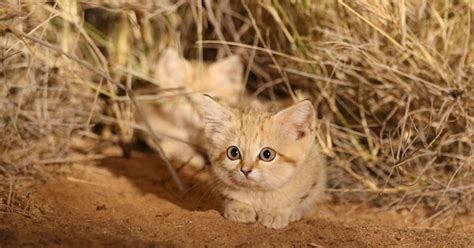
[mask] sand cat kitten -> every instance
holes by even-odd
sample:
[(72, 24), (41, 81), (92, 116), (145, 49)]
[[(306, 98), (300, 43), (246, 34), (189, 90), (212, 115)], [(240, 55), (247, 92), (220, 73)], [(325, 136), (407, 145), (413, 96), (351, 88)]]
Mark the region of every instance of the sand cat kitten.
[(277, 112), (249, 109), (237, 109), (225, 107), (205, 95), (203, 105), (205, 116), (205, 133), (207, 144), (207, 149), (215, 176), (225, 185), (221, 192), (224, 199), (224, 217), (235, 221), (247, 223), (258, 222), (267, 227), (277, 229), (285, 227), (291, 222), (301, 219), (312, 207), (317, 200), (322, 196), (325, 185), (325, 162), (320, 154), (314, 137), (315, 127), (315, 111), (310, 101), (305, 100)]
[[(176, 50), (169, 48), (164, 51), (157, 64), (155, 77), (162, 89), (181, 87), (185, 91), (178, 93), (174, 91), (160, 93), (158, 101), (144, 101), (139, 103), (142, 110), (154, 130), (159, 136), (161, 140), (161, 145), (168, 157), (178, 162), (187, 162), (197, 167), (204, 166), (204, 161), (195, 148), (200, 146), (198, 139), (203, 128), (202, 113), (196, 107), (201, 99), (203, 93), (209, 94), (215, 97), (223, 99), (230, 103), (236, 102), (240, 94), (244, 91), (243, 76), (243, 66), (238, 56), (231, 56), (213, 63), (205, 64), (189, 61), (179, 55)], [(138, 135), (153, 147), (154, 143), (147, 134), (142, 132)], [(137, 116), (138, 125), (143, 126), (142, 120)]]

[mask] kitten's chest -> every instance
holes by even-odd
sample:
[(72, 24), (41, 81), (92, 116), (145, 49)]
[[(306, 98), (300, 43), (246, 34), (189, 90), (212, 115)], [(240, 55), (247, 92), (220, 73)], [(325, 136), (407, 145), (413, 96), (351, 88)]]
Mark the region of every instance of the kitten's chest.
[(286, 208), (294, 206), (297, 199), (300, 194), (299, 192), (289, 192), (282, 190), (271, 192), (256, 192), (238, 191), (228, 190), (223, 193), (228, 199), (242, 202), (251, 206), (258, 210), (259, 209), (266, 209), (270, 208), (275, 209), (282, 208)]

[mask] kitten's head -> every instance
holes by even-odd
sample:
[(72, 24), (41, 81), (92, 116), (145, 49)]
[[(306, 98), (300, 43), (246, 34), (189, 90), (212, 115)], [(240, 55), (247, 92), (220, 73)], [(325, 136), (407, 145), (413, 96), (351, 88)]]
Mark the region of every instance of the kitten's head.
[(244, 87), (243, 80), (243, 66), (238, 56), (233, 55), (209, 64), (200, 64), (196, 62), (191, 62), (180, 56), (178, 52), (171, 48), (167, 48), (161, 56), (158, 62), (156, 70), (156, 78), (161, 86), (168, 88), (184, 87), (186, 90), (194, 92), (205, 93), (217, 98), (228, 99), (236, 98), (242, 92)]
[(231, 187), (267, 191), (282, 187), (292, 176), (306, 158), (314, 144), (315, 111), (310, 101), (305, 100), (277, 112), (268, 112), (249, 109), (245, 110), (226, 108), (209, 97), (205, 96), (203, 102), (203, 106), (205, 117), (205, 133), (207, 144), (207, 148), (214, 172), (219, 179)]

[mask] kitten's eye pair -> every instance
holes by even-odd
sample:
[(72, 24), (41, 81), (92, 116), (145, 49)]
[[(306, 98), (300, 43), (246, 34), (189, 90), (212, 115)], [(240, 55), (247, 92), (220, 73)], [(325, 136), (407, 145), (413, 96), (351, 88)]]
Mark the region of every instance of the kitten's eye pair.
[[(266, 147), (261, 150), (259, 155), (259, 159), (263, 161), (268, 162), (272, 161), (275, 157), (276, 156), (276, 152), (273, 149)], [(228, 158), (231, 160), (236, 160), (241, 158), (241, 153), (238, 147), (236, 146), (229, 146), (226, 153)]]

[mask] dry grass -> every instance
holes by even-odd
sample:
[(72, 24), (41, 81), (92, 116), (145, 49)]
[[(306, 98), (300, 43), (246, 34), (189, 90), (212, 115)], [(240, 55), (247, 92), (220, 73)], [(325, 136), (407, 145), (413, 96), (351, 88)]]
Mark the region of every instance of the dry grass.
[(338, 1), (279, 0), (239, 1), (192, 1), (108, 0), (96, 1), (62, 0), (47, 2), (18, 0), (0, 4), (0, 79), (1, 85), (0, 132), (0, 197), (5, 200), (13, 178), (37, 174), (48, 164), (102, 157), (104, 144), (119, 144), (131, 139), (134, 108), (127, 89), (159, 83), (153, 80), (155, 61), (164, 47), (178, 45), (188, 57), (207, 60), (233, 53), (240, 53), (248, 67), (247, 74), (249, 93), (255, 96), (272, 99), (293, 96), (293, 89), (301, 89), (312, 97), (320, 118), (318, 141), (331, 162), (330, 175), (330, 192), (339, 199), (370, 201), (383, 207), (406, 208), (422, 205), (434, 210), (431, 218), (442, 219), (455, 213), (468, 213), (473, 206), (474, 182), (473, 143), (474, 131), (474, 39), (473, 2), (469, 0), (451, 1), (402, 0), (393, 2), (376, 0)]

